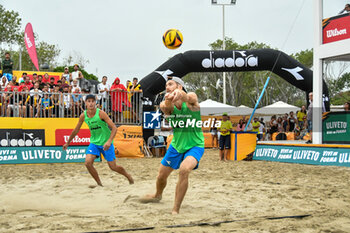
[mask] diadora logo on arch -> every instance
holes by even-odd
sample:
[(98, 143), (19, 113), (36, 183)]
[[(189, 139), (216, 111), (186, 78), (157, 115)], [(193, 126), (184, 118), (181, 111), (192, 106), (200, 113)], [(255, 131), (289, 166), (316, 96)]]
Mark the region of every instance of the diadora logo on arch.
[[(220, 57), (221, 58), (214, 58), (213, 56), (214, 52), (210, 50), (209, 54), (209, 58), (206, 58), (202, 60), (202, 66), (205, 68), (219, 68), (228, 67), (226, 68), (236, 67), (240, 68), (241, 67), (254, 67), (258, 66), (258, 57), (253, 55), (246, 55), (246, 51), (233, 51), (232, 53), (232, 57), (228, 57), (224, 58)], [(237, 53), (241, 55), (237, 57)]]

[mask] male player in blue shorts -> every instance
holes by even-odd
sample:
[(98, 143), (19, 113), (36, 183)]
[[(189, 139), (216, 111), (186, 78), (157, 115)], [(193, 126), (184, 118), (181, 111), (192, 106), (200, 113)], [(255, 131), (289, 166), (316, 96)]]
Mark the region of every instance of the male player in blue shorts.
[(144, 203), (155, 202), (159, 202), (162, 198), (163, 191), (166, 186), (168, 177), (173, 170), (179, 169), (179, 177), (176, 189), (174, 206), (172, 210), (172, 214), (178, 214), (188, 187), (188, 178), (191, 171), (197, 168), (200, 160), (204, 152), (204, 137), (201, 127), (196, 127), (195, 123), (193, 128), (185, 123), (193, 120), (196, 122), (201, 121), (200, 108), (196, 93), (190, 93), (186, 94), (183, 89), (184, 83), (179, 77), (169, 77), (166, 83), (166, 91), (165, 100), (160, 105), (161, 110), (168, 116), (169, 123), (173, 128), (173, 138), (168, 150), (161, 163), (156, 183), (156, 193), (148, 195), (139, 200)]
[[(87, 109), (81, 114), (78, 122), (75, 128), (72, 132), (66, 144), (63, 145), (63, 150), (67, 149), (70, 143), (78, 133), (84, 121), (88, 126), (91, 133), (90, 144), (88, 148), (85, 161), (85, 165), (91, 175), (95, 180), (99, 186), (103, 186), (96, 170), (93, 165), (94, 160), (102, 154), (107, 161), (108, 165), (110, 169), (116, 172), (125, 176), (128, 180), (131, 185), (134, 181), (130, 174), (127, 173), (123, 167), (116, 164), (116, 159), (114, 147), (112, 143), (117, 131), (117, 127), (115, 125), (105, 112), (96, 107), (96, 99), (95, 95), (86, 95), (85, 105)], [(107, 127), (109, 126), (112, 130)]]

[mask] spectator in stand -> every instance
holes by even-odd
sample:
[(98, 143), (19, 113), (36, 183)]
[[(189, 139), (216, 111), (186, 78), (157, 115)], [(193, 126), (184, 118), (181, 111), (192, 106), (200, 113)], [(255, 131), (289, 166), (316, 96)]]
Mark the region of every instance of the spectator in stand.
[(63, 92), (62, 99), (64, 106), (64, 117), (70, 117), (72, 112), (72, 100), (71, 96), (69, 92), (69, 86), (68, 84), (64, 84), (67, 85), (63, 87)]
[(244, 123), (243, 119), (240, 119), (237, 125), (236, 130), (237, 131), (244, 131), (245, 127), (245, 123)]
[[(23, 102), (22, 109), (22, 116), (24, 117), (28, 117), (30, 114), (31, 107), (27, 100), (28, 99), (29, 101), (30, 97), (30, 96), (28, 88), (24, 85), (22, 87), (22, 92), (21, 90), (22, 96), (22, 104)], [(24, 84), (24, 80), (22, 80), (23, 85)]]
[(72, 81), (72, 79), (73, 81), (72, 76), (69, 72), (69, 68), (67, 67), (64, 68), (64, 72), (61, 77), (61, 80), (64, 76), (67, 81), (68, 79), (70, 86)]
[(294, 113), (295, 112), (291, 111), (288, 119), (288, 123), (287, 130), (288, 128), (287, 132), (294, 132), (296, 124), (297, 124), (297, 120), (295, 116), (294, 117)]
[(127, 80), (126, 83), (126, 87), (128, 90), (129, 86), (133, 85), (132, 84), (130, 80)]
[(266, 140), (265, 139), (265, 125), (264, 118), (260, 118), (260, 122), (259, 120), (260, 124), (259, 133), (261, 136), (260, 136), (262, 141)]
[(39, 81), (38, 81), (34, 83), (34, 85), (30, 90), (30, 94), (31, 96), (35, 95), (35, 92), (38, 92), (38, 94), (41, 98), (42, 96), (42, 92), (39, 87), (40, 87), (40, 85)]
[(306, 118), (306, 107), (304, 105), (302, 106), (300, 111), (298, 111), (297, 116), (297, 122), (300, 128), (301, 131), (304, 127), (304, 123)]
[(278, 132), (285, 132), (285, 130), (283, 126), (284, 121), (283, 121), (282, 117), (278, 117), (277, 120)]
[(43, 89), (45, 85), (45, 83), (41, 80), (43, 80), (43, 76), (42, 75), (38, 75), (39, 89), (42, 90), (43, 90)]
[(7, 96), (7, 100), (9, 103), (7, 107), (7, 117), (11, 117), (11, 113), (13, 113), (13, 116), (17, 116), (16, 112), (17, 114), (17, 111), (20, 118), (22, 115), (22, 105), (23, 97), (19, 91), (18, 93), (18, 87), (14, 87), (12, 92)]
[(350, 111), (350, 102), (346, 102), (344, 105), (344, 111)]
[(72, 97), (72, 105), (73, 113), (73, 117), (79, 117), (80, 115), (84, 110), (82, 108), (82, 95), (80, 93), (80, 88), (76, 88), (73, 92)]
[(72, 93), (76, 93), (76, 91), (77, 89), (79, 94), (81, 91), (81, 89), (78, 85), (78, 80), (74, 79), (76, 80), (73, 80), (72, 84), (72, 88), (71, 89)]
[(350, 4), (346, 4), (344, 8), (345, 9), (343, 9), (337, 14), (342, 14), (349, 13), (350, 11)]
[(30, 107), (30, 117), (34, 117), (33, 116), (37, 117), (38, 115), (39, 104), (41, 97), (39, 94), (39, 93), (40, 90), (37, 88), (34, 89), (33, 90), (33, 95), (30, 95), (30, 98), (25, 101), (25, 105), (27, 106), (28, 104)]
[(78, 80), (78, 86), (82, 88), (82, 81), (84, 78), (82, 73), (79, 69), (79, 65), (77, 64), (75, 64), (73, 68), (74, 70), (71, 74), (72, 80), (76, 80), (74, 79)]
[(54, 88), (55, 84), (55, 78), (53, 77), (51, 77), (49, 82), (48, 83), (50, 90), (50, 92), (52, 92)]
[(29, 90), (25, 84), (25, 81), (23, 80), (21, 80), (19, 86), (18, 90), (21, 91), (23, 91), (24, 86), (25, 88), (25, 90), (29, 91)]
[(289, 116), (287, 112), (284, 116), (283, 114), (282, 122), (282, 126), (283, 128), (282, 132), (288, 132), (288, 116)]
[(54, 85), (54, 86), (51, 92), (52, 94), (52, 100), (53, 104), (54, 108), (53, 106), (52, 112), (53, 116), (58, 117), (59, 117), (59, 113), (60, 97), (61, 93), (59, 91), (59, 87), (58, 85)]
[(50, 78), (48, 73), (46, 73), (45, 72), (44, 77), (42, 80), (43, 83), (49, 83), (50, 82)]
[(131, 95), (132, 97), (135, 93), (137, 96), (137, 93), (142, 92), (141, 86), (142, 85), (138, 84), (138, 78), (134, 77), (133, 80), (133, 82), (128, 85), (127, 88), (127, 89), (129, 93), (128, 94), (128, 100), (131, 101)]
[(19, 86), (19, 83), (17, 81), (17, 76), (13, 75), (12, 78), (12, 80), (10, 81), (12, 84), (12, 86)]
[(60, 80), (57, 81), (57, 87), (58, 85), (59, 92), (63, 92), (62, 83), (62, 81)]
[(43, 96), (40, 100), (38, 106), (38, 114), (40, 113), (41, 116), (45, 118), (50, 117), (51, 117), (52, 113), (52, 108), (54, 107), (52, 99), (52, 97), (50, 97), (48, 92), (44, 92), (43, 95)]
[(37, 80), (38, 82), (38, 76), (35, 72), (32, 76), (32, 80), (30, 81), (34, 84)]
[(13, 60), (12, 62), (10, 54), (11, 53), (7, 52), (5, 54), (5, 59), (3, 59), (2, 64), (3, 71), (2, 69), (3, 76), (5, 76), (6, 77), (8, 81), (10, 81), (12, 80), (13, 68)]
[(33, 84), (30, 80), (30, 78), (28, 75), (24, 81), (24, 85), (26, 85), (28, 89), (28, 90), (32, 89), (34, 85)]
[(48, 84), (44, 84), (42, 90), (43, 93), (48, 92), (49, 94), (49, 85)]
[(98, 86), (97, 87), (100, 98), (100, 104), (103, 110), (107, 112), (108, 112), (107, 109), (108, 97), (109, 99), (108, 92), (109, 92), (111, 88), (109, 84), (107, 84), (107, 76), (103, 76), (102, 78), (102, 82), (98, 84)]
[(1, 89), (3, 90), (7, 87), (8, 83), (8, 81), (6, 77), (7, 76), (2, 76), (1, 83)]
[(112, 119), (114, 121), (121, 122), (121, 120), (123, 109), (123, 105), (125, 105), (128, 107), (130, 107), (130, 103), (127, 99), (127, 91), (124, 85), (122, 84), (120, 84), (120, 79), (117, 77), (114, 81), (111, 87), (111, 91), (110, 89), (111, 95), (112, 110), (114, 114), (114, 115)]
[(25, 81), (27, 76), (27, 74), (28, 73), (24, 72), (22, 74), (22, 78), (21, 76), (18, 81), (20, 84), (22, 80)]

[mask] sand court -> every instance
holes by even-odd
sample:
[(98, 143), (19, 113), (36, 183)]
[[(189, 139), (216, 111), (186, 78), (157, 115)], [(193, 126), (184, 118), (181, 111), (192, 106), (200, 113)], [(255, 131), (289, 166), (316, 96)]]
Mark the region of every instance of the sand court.
[[(117, 163), (121, 165), (134, 176), (135, 184), (130, 186), (125, 178), (110, 171), (106, 162), (94, 163), (105, 187), (97, 187), (83, 164), (14, 165), (0, 165), (0, 232), (85, 232), (135, 228), (154, 227), (150, 232), (318, 232), (322, 231), (337, 232), (350, 232), (350, 169), (343, 167), (332, 167), (259, 161), (219, 162), (218, 150), (206, 150), (198, 170), (191, 173), (189, 187), (179, 215), (175, 216), (171, 215), (178, 172), (171, 174), (161, 202), (144, 204), (138, 201), (139, 197), (153, 191), (161, 158), (127, 159), (118, 159)], [(172, 228), (165, 228), (169, 225), (211, 223), (229, 221), (215, 226), (199, 226)], [(269, 220), (264, 217), (294, 216), (295, 215), (312, 215), (304, 218), (290, 218)]]

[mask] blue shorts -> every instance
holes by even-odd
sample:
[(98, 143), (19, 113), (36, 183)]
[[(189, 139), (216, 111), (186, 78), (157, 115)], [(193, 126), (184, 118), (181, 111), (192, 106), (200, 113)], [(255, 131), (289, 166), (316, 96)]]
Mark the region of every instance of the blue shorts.
[(86, 154), (91, 154), (97, 156), (97, 158), (99, 158), (101, 154), (102, 152), (102, 154), (107, 161), (110, 162), (116, 159), (115, 152), (115, 150), (113, 144), (111, 144), (110, 148), (106, 151), (103, 150), (103, 146), (99, 146), (92, 143), (90, 143), (87, 149)]
[(174, 169), (179, 169), (180, 166), (182, 162), (186, 157), (190, 156), (194, 157), (197, 161), (198, 162), (196, 167), (193, 169), (197, 169), (199, 164), (199, 162), (204, 153), (204, 148), (200, 147), (194, 147), (190, 149), (184, 153), (178, 153), (171, 143), (162, 161), (161, 162), (162, 165), (170, 167)]
[(312, 121), (310, 120), (308, 120), (308, 132), (312, 132)]

